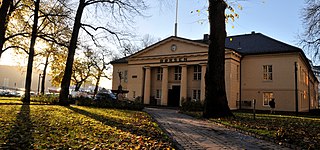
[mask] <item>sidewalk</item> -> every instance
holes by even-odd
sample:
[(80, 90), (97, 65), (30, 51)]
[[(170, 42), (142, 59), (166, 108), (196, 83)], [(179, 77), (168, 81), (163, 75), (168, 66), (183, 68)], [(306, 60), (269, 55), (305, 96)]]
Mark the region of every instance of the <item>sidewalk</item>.
[(267, 141), (262, 140), (240, 133), (234, 130), (231, 130), (213, 123), (203, 120), (196, 119), (186, 115), (178, 113), (178, 110), (163, 109), (155, 108), (145, 108), (144, 110), (148, 113), (153, 116), (163, 129), (167, 131), (178, 144), (178, 149), (195, 150), (213, 150), (226, 149), (239, 150), (237, 149), (257, 150), (261, 149), (266, 150), (280, 150), (278, 149), (286, 150), (290, 149)]

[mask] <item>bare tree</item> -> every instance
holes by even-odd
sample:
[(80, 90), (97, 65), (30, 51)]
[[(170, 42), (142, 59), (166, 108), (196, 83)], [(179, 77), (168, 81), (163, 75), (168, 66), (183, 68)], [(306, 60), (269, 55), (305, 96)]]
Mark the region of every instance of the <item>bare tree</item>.
[(130, 55), (151, 45), (161, 40), (159, 39), (161, 38), (157, 38), (149, 34), (147, 34), (145, 35), (137, 41), (130, 41), (130, 40), (125, 42), (120, 49), (121, 49), (120, 53), (125, 57)]
[(79, 91), (79, 90), (83, 83), (85, 83), (92, 75), (93, 64), (87, 54), (84, 58), (76, 58), (73, 65), (73, 71), (71, 80), (75, 85), (75, 91)]
[(149, 34), (146, 34), (146, 36), (145, 34), (141, 40), (141, 47), (142, 49), (147, 47), (155, 43), (160, 41), (160, 38), (157, 38)]
[(303, 9), (303, 13), (302, 14), (305, 27), (305, 31), (301, 38), (301, 43), (304, 47), (311, 51), (315, 53), (315, 57), (318, 56), (320, 56), (320, 1), (318, 0), (306, 0), (306, 8)]
[(106, 50), (103, 50), (99, 51), (91, 51), (89, 56), (94, 68), (93, 71), (92, 75), (95, 80), (95, 84), (94, 95), (96, 95), (98, 91), (101, 78), (103, 77), (109, 79), (111, 79), (106, 75), (105, 71), (109, 69), (108, 64), (109, 66), (108, 57), (110, 54), (111, 53)]
[(79, 0), (78, 6), (75, 17), (74, 22), (72, 35), (69, 46), (68, 51), (68, 55), (65, 69), (64, 74), (61, 85), (61, 89), (59, 97), (59, 101), (60, 105), (69, 105), (68, 102), (69, 88), (71, 80), (72, 70), (72, 64), (73, 66), (75, 52), (80, 29), (81, 28), (92, 37), (95, 43), (94, 35), (89, 32), (89, 30), (97, 31), (98, 30), (102, 30), (108, 33), (112, 36), (115, 36), (118, 40), (122, 40), (119, 37), (120, 33), (115, 32), (114, 28), (102, 27), (96, 27), (92, 25), (88, 24), (82, 23), (81, 22), (82, 15), (86, 7), (94, 5), (98, 8), (100, 7), (104, 8), (104, 12), (112, 15), (108, 16), (114, 18), (120, 23), (127, 20), (136, 15), (141, 15), (140, 11), (145, 9), (146, 7), (143, 1), (141, 0), (127, 1), (129, 0)]

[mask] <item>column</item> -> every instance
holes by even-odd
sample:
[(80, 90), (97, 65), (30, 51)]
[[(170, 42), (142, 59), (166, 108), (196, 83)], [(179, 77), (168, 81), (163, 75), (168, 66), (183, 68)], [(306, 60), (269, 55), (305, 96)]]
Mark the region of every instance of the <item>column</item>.
[(161, 88), (162, 92), (161, 105), (167, 106), (168, 102), (168, 66), (162, 66), (163, 71), (162, 80), (162, 90)]
[(150, 67), (145, 67), (145, 75), (144, 90), (144, 104), (150, 104), (150, 93), (151, 89), (150, 91), (151, 87), (151, 71)]
[(205, 98), (205, 78), (206, 68), (207, 64), (200, 64), (201, 66), (201, 94), (200, 92), (201, 96), (200, 94), (200, 99), (202, 102)]
[(182, 69), (181, 76), (181, 84), (180, 99), (180, 107), (181, 105), (181, 100), (183, 97), (185, 101), (187, 98), (187, 65), (183, 64), (185, 65), (181, 65)]

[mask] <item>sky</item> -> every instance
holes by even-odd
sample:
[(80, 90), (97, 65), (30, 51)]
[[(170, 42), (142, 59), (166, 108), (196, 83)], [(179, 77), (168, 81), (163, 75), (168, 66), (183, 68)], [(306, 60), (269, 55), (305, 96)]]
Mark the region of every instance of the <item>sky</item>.
[[(227, 24), (227, 35), (250, 34), (253, 30), (257, 33), (261, 33), (270, 37), (294, 46), (300, 47), (298, 44), (297, 36), (304, 31), (301, 16), (304, 5), (304, 0), (245, 0), (247, 1), (237, 0), (238, 4), (233, 4), (235, 10), (239, 15), (239, 19), (236, 19), (234, 22), (230, 21)], [(209, 25), (205, 11), (207, 4), (207, 0), (179, 0), (178, 6), (178, 36), (191, 39), (199, 39), (203, 38), (203, 34), (209, 34)], [(159, 3), (159, 0), (151, 0), (151, 9), (146, 13), (153, 15), (150, 17), (144, 18), (137, 20), (137, 30), (140, 35), (149, 34), (162, 39), (174, 35), (175, 5), (176, 0), (165, 0), (165, 2)], [(199, 10), (205, 14), (190, 13), (192, 11)], [(239, 4), (244, 8), (241, 10), (236, 8)], [(206, 21), (200, 21), (204, 19)]]
[[(267, 36), (294, 46), (301, 47), (297, 44), (298, 42), (297, 36), (303, 32), (304, 30), (301, 17), (302, 9), (305, 7), (304, 0), (234, 0), (238, 3), (231, 3), (240, 17), (233, 22), (229, 21), (226, 26), (227, 36), (233, 35), (250, 34), (253, 30), (257, 33), (261, 33)], [(135, 17), (135, 28), (136, 34), (142, 36), (148, 34), (160, 39), (164, 39), (174, 35), (174, 27), (176, 11), (175, 12), (176, 0), (145, 0), (150, 7), (145, 13), (146, 17)], [(206, 13), (207, 0), (178, 0), (178, 36), (181, 37), (191, 39), (199, 39), (203, 38), (203, 34), (209, 34), (209, 25)], [(10, 52), (5, 52), (0, 60), (0, 64), (5, 65), (14, 65), (14, 58), (10, 57)], [(312, 54), (305, 52), (307, 57), (311, 58)], [(238, 4), (242, 6), (243, 10), (237, 9)], [(200, 13), (191, 13), (191, 11), (195, 12), (196, 10), (200, 10)], [(110, 88), (110, 82), (106, 83), (107, 88)]]

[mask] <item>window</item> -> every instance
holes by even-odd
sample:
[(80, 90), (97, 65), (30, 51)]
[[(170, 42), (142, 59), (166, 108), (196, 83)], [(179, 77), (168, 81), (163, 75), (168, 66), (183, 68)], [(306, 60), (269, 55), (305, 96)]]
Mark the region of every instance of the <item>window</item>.
[(9, 87), (9, 78), (4, 78), (3, 85), (3, 86), (8, 87)]
[(306, 85), (308, 85), (308, 79), (309, 81), (308, 76), (308, 75), (304, 69), (303, 72), (303, 83)]
[(181, 72), (182, 68), (180, 66), (176, 66), (175, 68), (174, 77), (175, 75), (174, 79), (177, 80), (181, 80)]
[(159, 67), (157, 69), (157, 80), (162, 80), (163, 73), (163, 69)]
[(199, 101), (200, 100), (201, 90), (193, 90), (193, 92), (192, 99), (196, 101)]
[(162, 91), (159, 89), (157, 89), (156, 92), (156, 99), (161, 99), (162, 95)]
[(304, 85), (308, 85), (308, 74), (307, 74), (305, 69), (301, 69), (301, 66), (300, 69), (300, 77), (301, 83), (306, 84)]
[(272, 101), (270, 100), (274, 98), (273, 92), (264, 92), (263, 95), (263, 106), (269, 106), (269, 101)]
[(136, 92), (134, 90), (133, 92), (133, 98), (137, 97), (136, 96)]
[(272, 81), (272, 65), (264, 65), (263, 68), (263, 79), (266, 81)]
[(201, 66), (199, 65), (195, 65), (194, 68), (194, 80), (201, 80)]
[(124, 82), (127, 83), (128, 81), (128, 71), (126, 69), (124, 72)]
[(236, 70), (236, 75), (237, 81), (239, 81), (240, 75), (239, 76), (240, 72), (240, 68), (238, 64)]

